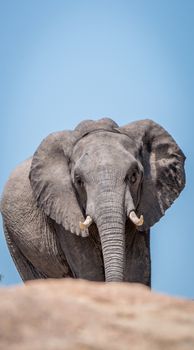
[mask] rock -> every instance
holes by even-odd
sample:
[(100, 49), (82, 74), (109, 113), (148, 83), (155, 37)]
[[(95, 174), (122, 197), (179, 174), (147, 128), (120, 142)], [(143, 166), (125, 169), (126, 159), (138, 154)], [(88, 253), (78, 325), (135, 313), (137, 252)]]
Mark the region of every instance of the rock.
[(24, 286), (19, 286), (8, 288), (0, 288), (0, 350), (94, 350), (101, 349), (122, 350), (126, 349), (135, 350), (189, 350), (194, 349), (194, 305), (193, 301), (180, 300), (154, 293), (142, 285), (122, 283), (103, 283), (69, 279), (61, 280), (38, 280), (29, 282)]

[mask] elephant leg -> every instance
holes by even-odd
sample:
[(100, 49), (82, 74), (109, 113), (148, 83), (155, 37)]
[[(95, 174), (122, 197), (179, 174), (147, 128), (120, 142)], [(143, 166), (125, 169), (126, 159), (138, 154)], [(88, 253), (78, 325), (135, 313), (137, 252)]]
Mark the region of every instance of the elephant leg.
[(70, 232), (66, 231), (59, 225), (57, 230), (61, 247), (63, 251), (72, 272), (73, 278), (78, 278), (96, 281), (105, 281), (104, 271), (103, 258), (102, 259), (101, 245), (99, 241), (99, 237), (97, 231), (95, 227), (90, 228), (90, 236), (85, 238), (75, 235)]
[(126, 260), (125, 277), (125, 281), (132, 282), (141, 283), (151, 287), (151, 268), (150, 245), (150, 230), (141, 232), (135, 229), (130, 231), (126, 230)]
[(36, 279), (43, 279), (48, 277), (43, 273), (37, 270), (31, 263), (22, 253), (15, 243), (12, 240), (8, 230), (4, 224), (4, 231), (8, 247), (13, 260), (20, 275), (23, 281), (31, 280)]

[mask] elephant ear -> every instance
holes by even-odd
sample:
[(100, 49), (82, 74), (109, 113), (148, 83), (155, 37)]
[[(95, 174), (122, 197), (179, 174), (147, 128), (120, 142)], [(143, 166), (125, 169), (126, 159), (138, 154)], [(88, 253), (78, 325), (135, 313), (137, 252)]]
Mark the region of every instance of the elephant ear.
[(79, 222), (84, 220), (81, 210), (77, 201), (75, 192), (71, 180), (68, 164), (70, 154), (73, 146), (74, 140), (73, 132), (69, 131), (63, 131), (51, 134), (45, 139), (42, 142), (33, 156), (29, 178), (34, 195), (39, 207), (41, 207), (47, 216), (53, 219), (57, 224), (61, 224), (67, 230), (78, 235), (83, 235), (80, 230), (79, 226)]
[(159, 125), (150, 120), (141, 120), (119, 128), (119, 131), (133, 139), (136, 145), (136, 149), (138, 150), (136, 157), (138, 157), (144, 168), (144, 176), (142, 186), (141, 198), (137, 210), (138, 215), (144, 214), (144, 225), (138, 228), (141, 231), (146, 230), (160, 220), (160, 219), (178, 196), (184, 187), (185, 183), (185, 177), (184, 166), (185, 156), (175, 141), (167, 131)]

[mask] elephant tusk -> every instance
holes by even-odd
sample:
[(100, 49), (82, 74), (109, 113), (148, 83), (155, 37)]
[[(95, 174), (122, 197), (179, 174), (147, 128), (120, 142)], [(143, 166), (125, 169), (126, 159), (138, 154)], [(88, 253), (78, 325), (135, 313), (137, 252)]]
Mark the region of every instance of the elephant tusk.
[(85, 229), (89, 228), (90, 224), (91, 225), (93, 221), (91, 217), (89, 216), (87, 216), (84, 222), (79, 222), (79, 225), (81, 230), (85, 230)]
[(130, 220), (137, 226), (142, 226), (144, 222), (144, 219), (142, 214), (140, 217), (139, 219), (138, 217), (135, 212), (136, 211), (131, 211), (129, 215)]

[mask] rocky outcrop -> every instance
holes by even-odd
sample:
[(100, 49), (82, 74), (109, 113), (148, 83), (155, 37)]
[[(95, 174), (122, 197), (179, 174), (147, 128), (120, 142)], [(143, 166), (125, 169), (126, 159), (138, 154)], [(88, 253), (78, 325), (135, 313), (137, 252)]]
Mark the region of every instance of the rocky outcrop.
[(80, 280), (66, 279), (62, 280), (40, 280), (29, 282), (24, 286), (20, 286), (8, 288), (1, 288), (0, 293), (0, 350), (93, 350), (102, 349), (121, 350), (125, 349), (136, 350), (189, 350), (194, 349), (194, 303), (164, 296), (151, 292), (145, 287), (137, 284), (88, 282)]

